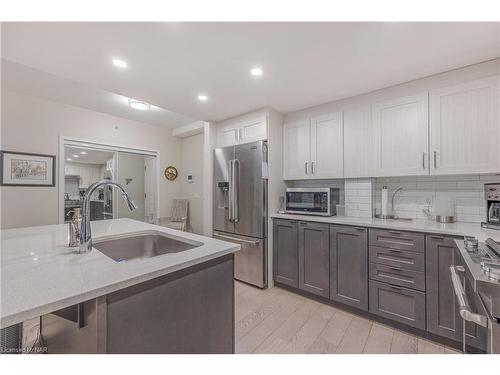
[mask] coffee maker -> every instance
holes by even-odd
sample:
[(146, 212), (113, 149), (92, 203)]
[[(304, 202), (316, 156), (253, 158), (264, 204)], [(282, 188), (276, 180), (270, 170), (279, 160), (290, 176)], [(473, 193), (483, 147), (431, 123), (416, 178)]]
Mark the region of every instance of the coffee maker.
[(480, 224), (484, 228), (500, 230), (500, 183), (489, 183), (484, 186), (486, 205), (486, 209), (487, 221)]

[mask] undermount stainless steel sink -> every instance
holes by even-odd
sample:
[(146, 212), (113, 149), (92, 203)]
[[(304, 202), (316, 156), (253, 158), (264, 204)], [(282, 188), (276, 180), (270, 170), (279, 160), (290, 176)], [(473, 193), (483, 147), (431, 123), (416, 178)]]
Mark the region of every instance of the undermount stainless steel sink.
[(143, 231), (145, 232), (134, 233), (101, 240), (97, 239), (93, 241), (93, 247), (112, 259), (117, 262), (122, 262), (136, 259), (149, 258), (171, 253), (177, 253), (198, 247), (204, 244), (197, 241), (189, 240), (157, 231)]

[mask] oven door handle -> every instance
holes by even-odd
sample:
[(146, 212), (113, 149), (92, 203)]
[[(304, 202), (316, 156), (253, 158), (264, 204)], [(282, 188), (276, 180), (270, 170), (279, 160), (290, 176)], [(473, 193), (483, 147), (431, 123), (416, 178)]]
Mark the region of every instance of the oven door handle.
[(459, 308), (460, 316), (466, 321), (472, 322), (479, 325), (483, 327), (488, 327), (488, 320), (486, 316), (482, 315), (472, 312), (463, 287), (459, 277), (457, 271), (464, 272), (464, 266), (450, 266), (451, 278), (455, 294), (457, 298)]

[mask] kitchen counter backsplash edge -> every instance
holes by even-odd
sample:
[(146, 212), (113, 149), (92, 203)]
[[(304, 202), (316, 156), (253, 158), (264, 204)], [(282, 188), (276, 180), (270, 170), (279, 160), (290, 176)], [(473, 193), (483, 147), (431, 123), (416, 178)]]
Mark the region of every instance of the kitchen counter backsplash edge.
[(332, 216), (328, 217), (291, 214), (280, 214), (276, 213), (269, 216), (274, 219), (279, 219), (303, 221), (343, 225), (359, 226), (371, 228), (376, 228), (405, 231), (446, 235), (453, 236), (474, 236), (480, 241), (484, 241), (489, 237), (500, 243), (500, 231), (488, 229), (483, 229), (479, 223), (471, 223), (459, 222), (447, 224), (443, 224), (427, 220), (418, 219), (410, 221), (385, 220), (374, 218), (368, 218), (341, 216)]

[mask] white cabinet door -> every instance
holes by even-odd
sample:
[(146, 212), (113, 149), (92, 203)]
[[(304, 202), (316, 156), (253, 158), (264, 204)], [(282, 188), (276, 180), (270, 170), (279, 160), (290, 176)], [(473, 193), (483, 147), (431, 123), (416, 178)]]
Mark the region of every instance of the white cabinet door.
[(267, 139), (267, 117), (264, 117), (243, 123), (241, 123), (239, 130), (239, 143), (248, 143)]
[(343, 178), (343, 129), (342, 112), (337, 112), (328, 115), (312, 118), (310, 131), (311, 145), (311, 163), (310, 178)]
[(80, 175), (80, 167), (76, 165), (68, 164), (66, 162), (65, 167), (65, 175)]
[(375, 176), (398, 176), (421, 175), (429, 174), (428, 135), (428, 94), (424, 93), (378, 103), (373, 106), (372, 116), (373, 115), (375, 162)]
[(373, 167), (374, 163), (373, 136), (373, 128), (371, 118), (371, 107), (365, 107), (353, 109), (345, 111), (343, 115), (344, 133), (344, 178), (367, 177), (374, 176)]
[(284, 180), (303, 179), (310, 178), (310, 126), (309, 121), (306, 119), (284, 124), (283, 133), (283, 158)]
[(239, 129), (235, 127), (222, 127), (218, 129), (217, 139), (217, 143), (218, 147), (225, 147), (234, 145), (238, 144), (239, 140)]
[(488, 78), (465, 83), (432, 91), (430, 95), (430, 140), (431, 162), (431, 174), (499, 173), (500, 169), (499, 142), (500, 138), (499, 113), (499, 76)]

